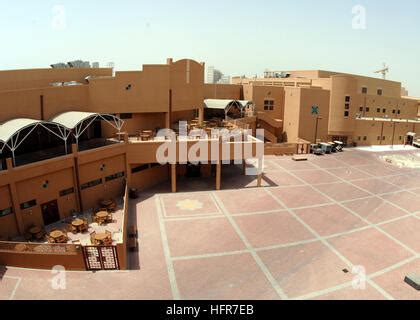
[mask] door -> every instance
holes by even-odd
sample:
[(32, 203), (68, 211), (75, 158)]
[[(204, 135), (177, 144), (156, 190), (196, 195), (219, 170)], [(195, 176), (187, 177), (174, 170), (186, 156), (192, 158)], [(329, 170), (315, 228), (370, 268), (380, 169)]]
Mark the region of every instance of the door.
[(44, 223), (44, 225), (49, 225), (54, 223), (60, 220), (60, 217), (58, 208), (57, 200), (52, 201), (41, 205), (42, 214)]

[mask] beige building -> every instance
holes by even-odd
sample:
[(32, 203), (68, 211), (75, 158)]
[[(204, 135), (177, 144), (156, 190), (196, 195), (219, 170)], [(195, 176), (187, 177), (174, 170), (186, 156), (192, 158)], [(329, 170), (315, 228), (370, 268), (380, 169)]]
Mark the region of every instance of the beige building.
[[(257, 111), (264, 112), (264, 120), (261, 115), (260, 125), (276, 134), (278, 141), (293, 141), (299, 138), (314, 142), (315, 137), (324, 140), (340, 140), (350, 144), (355, 143), (359, 145), (386, 144), (403, 144), (406, 134), (410, 132), (420, 134), (420, 130), (418, 118), (420, 114), (420, 99), (402, 96), (403, 90), (400, 82), (386, 80), (362, 76), (318, 70), (304, 71), (265, 72), (266, 78), (253, 78), (235, 77), (231, 79), (234, 85), (230, 86), (233, 96), (242, 95), (248, 99), (253, 101)], [(267, 115), (271, 118), (283, 120), (282, 130), (284, 135), (278, 135), (279, 130), (274, 130), (266, 125)], [(225, 97), (228, 89), (219, 87), (215, 90), (206, 87), (206, 94), (219, 94)], [(318, 115), (311, 107), (316, 107)]]

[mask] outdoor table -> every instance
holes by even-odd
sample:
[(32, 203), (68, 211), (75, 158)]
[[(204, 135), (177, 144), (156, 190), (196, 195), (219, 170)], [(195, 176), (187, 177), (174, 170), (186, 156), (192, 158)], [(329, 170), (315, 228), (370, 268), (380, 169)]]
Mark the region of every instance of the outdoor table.
[(81, 228), (84, 224), (84, 221), (81, 219), (78, 218), (76, 219), (71, 222), (72, 226), (76, 228), (77, 231), (80, 231), (80, 226)]
[(108, 212), (106, 211), (100, 211), (95, 214), (96, 222), (98, 222), (100, 224), (105, 222), (108, 216)]
[(108, 216), (108, 212), (104, 211), (100, 211), (96, 213), (95, 216), (100, 219), (104, 219)]
[(49, 236), (54, 239), (55, 242), (58, 243), (62, 243), (66, 242), (65, 239), (65, 235), (62, 231), (58, 230), (57, 230), (50, 232)]
[(108, 199), (104, 200), (100, 202), (101, 206), (106, 207), (110, 206), (113, 202), (111, 199)]
[(103, 244), (104, 243), (107, 238), (108, 240), (109, 235), (105, 233), (97, 233), (96, 235), (95, 233), (94, 239), (100, 243), (101, 244)]
[(29, 230), (29, 232), (33, 235), (35, 235), (41, 232), (43, 230), (40, 227), (36, 226), (32, 227)]

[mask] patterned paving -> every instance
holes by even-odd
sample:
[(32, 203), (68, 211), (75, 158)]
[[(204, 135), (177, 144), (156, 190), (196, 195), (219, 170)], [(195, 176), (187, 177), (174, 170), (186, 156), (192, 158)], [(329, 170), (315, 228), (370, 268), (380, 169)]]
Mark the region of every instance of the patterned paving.
[(255, 188), (256, 179), (241, 175), (241, 168), (223, 167), (222, 191), (212, 191), (214, 180), (195, 182), (181, 180), (178, 194), (169, 194), (169, 186), (163, 185), (158, 188), (159, 194), (152, 190), (136, 203), (132, 202), (132, 223), (137, 224), (140, 231), (140, 253), (131, 254), (130, 260), (133, 270), (113, 272), (68, 272), (66, 290), (51, 289), (52, 272), (8, 268), (0, 283), (0, 299), (256, 299), (420, 299), (420, 294), (402, 281), (406, 273), (420, 271), (420, 170), (400, 169), (379, 160), (376, 154), (347, 149), (344, 153), (320, 157), (310, 156), (309, 162), (294, 162), (288, 157), (266, 157), (263, 188)]

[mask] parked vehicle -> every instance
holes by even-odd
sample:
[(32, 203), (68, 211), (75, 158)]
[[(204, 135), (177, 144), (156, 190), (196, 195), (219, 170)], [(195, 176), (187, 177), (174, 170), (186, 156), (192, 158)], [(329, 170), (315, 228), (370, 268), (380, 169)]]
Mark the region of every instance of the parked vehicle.
[(326, 143), (320, 143), (319, 146), (321, 148), (324, 153), (329, 154), (332, 152), (332, 146), (330, 144)]
[(319, 155), (324, 155), (325, 153), (319, 145), (320, 144), (311, 144), (311, 146), (310, 150), (312, 154)]
[(337, 152), (343, 152), (344, 147), (344, 143), (339, 141), (335, 141), (333, 142), (337, 145), (336, 148)]

